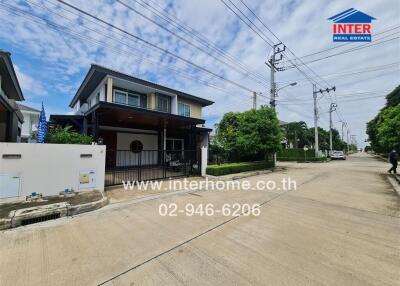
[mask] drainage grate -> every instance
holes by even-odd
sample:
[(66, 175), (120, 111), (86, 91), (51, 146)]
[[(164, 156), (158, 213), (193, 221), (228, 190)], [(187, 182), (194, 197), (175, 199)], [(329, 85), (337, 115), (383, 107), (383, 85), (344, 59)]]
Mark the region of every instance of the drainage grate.
[(55, 219), (60, 218), (61, 213), (53, 213), (55, 214), (51, 214), (38, 217), (26, 219), (21, 221), (21, 225), (23, 226), (27, 225), (41, 222)]

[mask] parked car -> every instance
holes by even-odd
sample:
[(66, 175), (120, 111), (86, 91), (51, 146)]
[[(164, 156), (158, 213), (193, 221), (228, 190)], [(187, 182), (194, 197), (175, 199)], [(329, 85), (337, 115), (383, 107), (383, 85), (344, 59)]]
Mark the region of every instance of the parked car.
[(331, 159), (334, 160), (336, 159), (341, 160), (346, 160), (346, 157), (343, 151), (333, 151), (331, 154)]

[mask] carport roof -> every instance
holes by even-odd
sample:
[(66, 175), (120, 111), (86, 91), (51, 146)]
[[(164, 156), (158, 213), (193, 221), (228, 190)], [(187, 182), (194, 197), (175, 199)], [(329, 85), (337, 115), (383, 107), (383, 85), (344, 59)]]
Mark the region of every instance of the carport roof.
[[(176, 127), (191, 126), (205, 123), (205, 120), (201, 119), (188, 117), (167, 113), (136, 107), (104, 102), (99, 102), (84, 114), (87, 119), (94, 111), (99, 119), (99, 124), (113, 125), (117, 124), (119, 127), (128, 127), (133, 124), (137, 124), (150, 127), (162, 127), (166, 122), (170, 126)], [(127, 123), (127, 126), (123, 125)]]

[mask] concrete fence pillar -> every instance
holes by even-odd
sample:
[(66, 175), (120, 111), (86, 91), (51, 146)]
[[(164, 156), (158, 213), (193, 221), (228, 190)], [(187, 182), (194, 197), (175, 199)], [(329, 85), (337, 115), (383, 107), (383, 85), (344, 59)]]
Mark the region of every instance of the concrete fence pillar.
[(208, 147), (203, 146), (202, 148), (201, 146), (201, 176), (206, 176), (206, 170), (208, 162)]

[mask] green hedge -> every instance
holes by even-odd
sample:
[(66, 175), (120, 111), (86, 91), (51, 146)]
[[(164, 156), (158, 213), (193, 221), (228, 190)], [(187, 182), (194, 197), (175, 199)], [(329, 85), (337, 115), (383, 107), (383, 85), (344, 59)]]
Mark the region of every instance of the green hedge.
[[(305, 160), (304, 156), (302, 157), (278, 157), (277, 160), (280, 161), (291, 161), (304, 162)], [(306, 161), (309, 162), (318, 162), (327, 161), (327, 158), (325, 157), (316, 158), (314, 157), (308, 157), (307, 155)]]
[[(304, 161), (304, 150), (301, 148), (297, 148), (299, 149), (284, 149), (278, 152), (277, 153), (277, 159), (279, 160), (281, 157), (286, 158), (303, 158)], [(308, 149), (306, 152), (307, 159), (308, 158), (315, 158), (315, 150), (313, 149)]]
[(274, 166), (273, 162), (270, 162), (260, 161), (258, 162), (247, 162), (235, 163), (231, 163), (216, 165), (209, 165), (206, 170), (206, 173), (209, 175), (218, 176), (237, 173), (256, 170), (260, 170), (270, 168)]

